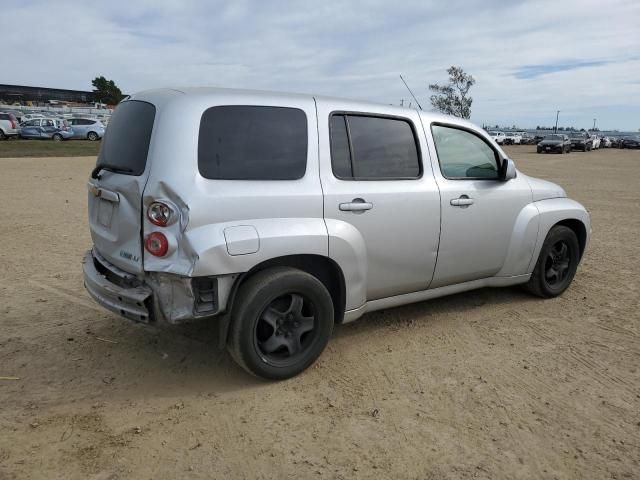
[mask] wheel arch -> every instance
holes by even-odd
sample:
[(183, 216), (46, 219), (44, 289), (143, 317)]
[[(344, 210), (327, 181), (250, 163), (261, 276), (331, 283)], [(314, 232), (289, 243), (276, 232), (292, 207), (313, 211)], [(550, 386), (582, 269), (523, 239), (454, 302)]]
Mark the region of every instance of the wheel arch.
[(538, 201), (534, 203), (539, 210), (540, 226), (535, 251), (528, 269), (528, 273), (532, 272), (544, 241), (552, 227), (559, 225), (566, 226), (576, 233), (578, 239), (580, 251), (580, 259), (583, 256), (590, 239), (591, 231), (591, 224), (589, 215), (585, 208), (580, 203), (565, 197)]
[(551, 227), (552, 228), (556, 226), (565, 226), (571, 229), (577, 236), (580, 250), (580, 257), (581, 259), (586, 248), (587, 240), (587, 230), (585, 224), (580, 220), (574, 218), (570, 218), (558, 222)]
[(299, 269), (319, 279), (330, 293), (334, 306), (334, 324), (342, 323), (344, 318), (346, 299), (346, 285), (343, 272), (339, 265), (333, 260), (325, 256), (314, 254), (296, 254), (271, 258), (256, 265), (238, 277), (233, 286), (228, 298), (225, 317), (221, 324), (220, 340), (219, 344), (221, 348), (226, 344), (231, 313), (237, 293), (241, 285), (258, 272), (275, 267), (287, 267)]

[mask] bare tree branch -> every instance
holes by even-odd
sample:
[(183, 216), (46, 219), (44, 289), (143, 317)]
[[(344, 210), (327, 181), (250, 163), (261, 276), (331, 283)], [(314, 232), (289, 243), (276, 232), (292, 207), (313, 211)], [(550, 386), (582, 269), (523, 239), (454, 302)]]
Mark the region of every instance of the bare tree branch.
[(430, 84), (429, 89), (434, 93), (430, 98), (432, 106), (439, 112), (467, 119), (470, 118), (471, 111), (472, 97), (468, 95), (470, 89), (475, 83), (475, 79), (470, 75), (465, 73), (461, 67), (451, 66), (447, 71), (449, 75), (449, 83), (446, 85)]

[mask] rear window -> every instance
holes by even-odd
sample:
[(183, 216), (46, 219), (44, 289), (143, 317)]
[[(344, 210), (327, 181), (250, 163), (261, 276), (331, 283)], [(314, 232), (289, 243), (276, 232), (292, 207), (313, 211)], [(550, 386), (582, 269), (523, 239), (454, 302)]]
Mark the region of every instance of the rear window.
[(414, 179), (420, 177), (421, 171), (418, 146), (411, 124), (405, 119), (364, 115), (334, 114), (330, 118), (331, 151), (333, 172), (336, 177), (345, 180), (366, 180), (381, 179), (385, 180), (402, 179)]
[(120, 173), (138, 176), (144, 173), (155, 116), (155, 107), (151, 104), (146, 102), (131, 100), (122, 103), (115, 109), (103, 140), (97, 162), (97, 166)]
[(200, 124), (198, 150), (198, 165), (201, 176), (210, 179), (233, 180), (293, 180), (302, 178), (306, 172), (307, 154), (307, 121), (305, 113), (301, 110), (294, 108), (263, 106), (218, 106), (210, 108), (204, 112)]

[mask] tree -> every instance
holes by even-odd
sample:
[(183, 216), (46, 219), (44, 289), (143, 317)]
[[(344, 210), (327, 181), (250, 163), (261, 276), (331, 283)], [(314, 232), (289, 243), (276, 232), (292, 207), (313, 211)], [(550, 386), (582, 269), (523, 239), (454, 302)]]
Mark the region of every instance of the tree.
[(475, 79), (470, 75), (465, 73), (461, 67), (452, 66), (446, 71), (449, 75), (449, 83), (446, 85), (430, 84), (429, 89), (435, 93), (430, 98), (432, 106), (439, 112), (452, 115), (466, 119), (470, 118), (472, 99), (468, 94), (470, 89), (475, 83)]
[(107, 80), (103, 75), (92, 80), (94, 99), (103, 103), (114, 105), (119, 103), (123, 97), (122, 91), (118, 88), (113, 80)]

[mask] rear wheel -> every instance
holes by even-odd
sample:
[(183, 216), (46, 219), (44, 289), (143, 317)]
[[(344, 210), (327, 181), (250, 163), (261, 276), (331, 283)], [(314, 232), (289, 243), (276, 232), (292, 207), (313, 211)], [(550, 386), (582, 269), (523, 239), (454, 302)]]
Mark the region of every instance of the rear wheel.
[(549, 232), (541, 249), (535, 268), (529, 281), (525, 286), (528, 291), (538, 296), (545, 298), (555, 297), (563, 293), (570, 285), (575, 275), (579, 260), (579, 244), (576, 234), (569, 228), (565, 226), (555, 226)]
[(322, 353), (331, 335), (334, 321), (334, 311), (331, 296), (323, 284), (315, 277), (305, 272), (292, 268), (281, 267), (258, 272), (241, 286), (234, 301), (228, 343), (228, 350), (236, 362), (251, 374), (268, 379), (281, 380), (295, 376), (310, 366)]
[(0, 130), (0, 140), (4, 140), (8, 138), (7, 137), (3, 130)]
[(93, 141), (99, 140), (97, 139), (99, 138), (97, 134), (98, 133), (93, 132), (89, 132), (87, 136), (88, 140)]
[(59, 142), (63, 140), (63, 137), (61, 135), (56, 133), (56, 134), (53, 135), (52, 138), (53, 141)]

